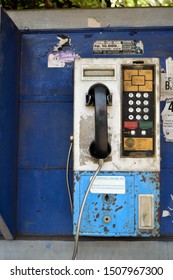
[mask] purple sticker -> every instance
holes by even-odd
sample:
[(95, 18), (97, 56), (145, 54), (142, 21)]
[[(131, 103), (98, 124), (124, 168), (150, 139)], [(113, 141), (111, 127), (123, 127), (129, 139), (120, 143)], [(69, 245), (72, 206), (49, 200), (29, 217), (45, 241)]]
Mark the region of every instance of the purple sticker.
[(80, 56), (74, 52), (70, 50), (66, 50), (68, 51), (54, 51), (50, 53), (49, 52), (48, 59), (48, 67), (51, 68), (61, 67), (65, 67), (67, 63), (72, 63), (76, 58), (80, 58)]

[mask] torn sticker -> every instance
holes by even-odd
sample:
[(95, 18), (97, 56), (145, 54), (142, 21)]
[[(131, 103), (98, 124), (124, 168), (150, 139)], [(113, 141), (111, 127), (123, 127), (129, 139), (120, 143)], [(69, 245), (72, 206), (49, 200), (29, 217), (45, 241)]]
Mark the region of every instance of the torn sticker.
[(162, 101), (167, 99), (168, 98), (173, 98), (173, 62), (172, 57), (170, 57), (166, 59), (166, 72), (162, 72), (161, 75), (161, 99)]
[(62, 34), (63, 35), (57, 35), (58, 43), (53, 47), (53, 51), (48, 54), (48, 68), (56, 68), (71, 67), (72, 64), (76, 58), (80, 58), (80, 56), (73, 51), (75, 50), (72, 50), (71, 40), (70, 37), (67, 36)]
[(163, 210), (162, 215), (162, 217), (166, 217), (171, 216), (170, 212), (166, 210)]
[(173, 142), (173, 98), (166, 100), (165, 106), (161, 114), (162, 118), (163, 129), (163, 133), (166, 141), (169, 142)]
[(68, 36), (64, 35), (57, 35), (57, 38), (59, 41), (55, 47), (54, 45), (53, 51), (57, 51), (62, 50), (63, 47), (67, 46), (71, 46), (71, 40)]
[(55, 52), (49, 53), (48, 58), (48, 68), (64, 67), (67, 65), (65, 64), (72, 63), (76, 58), (80, 58), (80, 56), (74, 52), (72, 51), (55, 51), (57, 52), (53, 51)]

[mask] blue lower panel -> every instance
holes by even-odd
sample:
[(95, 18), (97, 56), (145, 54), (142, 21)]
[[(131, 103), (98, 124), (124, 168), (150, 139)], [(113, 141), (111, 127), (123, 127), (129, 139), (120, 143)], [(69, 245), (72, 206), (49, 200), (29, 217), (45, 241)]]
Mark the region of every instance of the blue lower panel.
[[(125, 179), (124, 193), (111, 194), (90, 192), (87, 199), (84, 209), (80, 229), (80, 235), (101, 236), (158, 236), (160, 232), (159, 217), (160, 200), (159, 177), (157, 172), (108, 172), (100, 172), (100, 176), (123, 176)], [(94, 175), (94, 172), (74, 172), (74, 208), (73, 229), (73, 233), (76, 234), (76, 229), (77, 227), (79, 214), (83, 199), (90, 182), (90, 178)], [(153, 195), (154, 201), (153, 212), (154, 210), (154, 224), (153, 229), (139, 229), (138, 208), (138, 203), (139, 195)]]
[(18, 234), (41, 235), (68, 235), (72, 233), (72, 216), (70, 210), (69, 200), (65, 180), (65, 170), (19, 170), (18, 200)]

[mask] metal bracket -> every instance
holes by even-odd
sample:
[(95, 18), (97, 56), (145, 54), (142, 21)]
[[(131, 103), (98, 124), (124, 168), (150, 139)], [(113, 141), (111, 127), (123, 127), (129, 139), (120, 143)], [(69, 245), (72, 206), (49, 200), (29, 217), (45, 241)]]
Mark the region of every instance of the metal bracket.
[(12, 240), (14, 239), (10, 231), (3, 218), (0, 213), (0, 230), (5, 240)]

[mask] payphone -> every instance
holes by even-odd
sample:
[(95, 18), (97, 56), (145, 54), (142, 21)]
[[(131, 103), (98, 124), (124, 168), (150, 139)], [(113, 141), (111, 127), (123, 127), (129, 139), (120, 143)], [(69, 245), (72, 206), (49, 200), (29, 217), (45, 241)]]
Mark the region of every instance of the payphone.
[(146, 237), (159, 235), (159, 209), (160, 185), (159, 181), (160, 163), (160, 150), (159, 91), (159, 78), (160, 74), (159, 59), (155, 58), (115, 58), (88, 58), (84, 59), (76, 59), (74, 69), (74, 200), (73, 233), (88, 236), (123, 236)]

